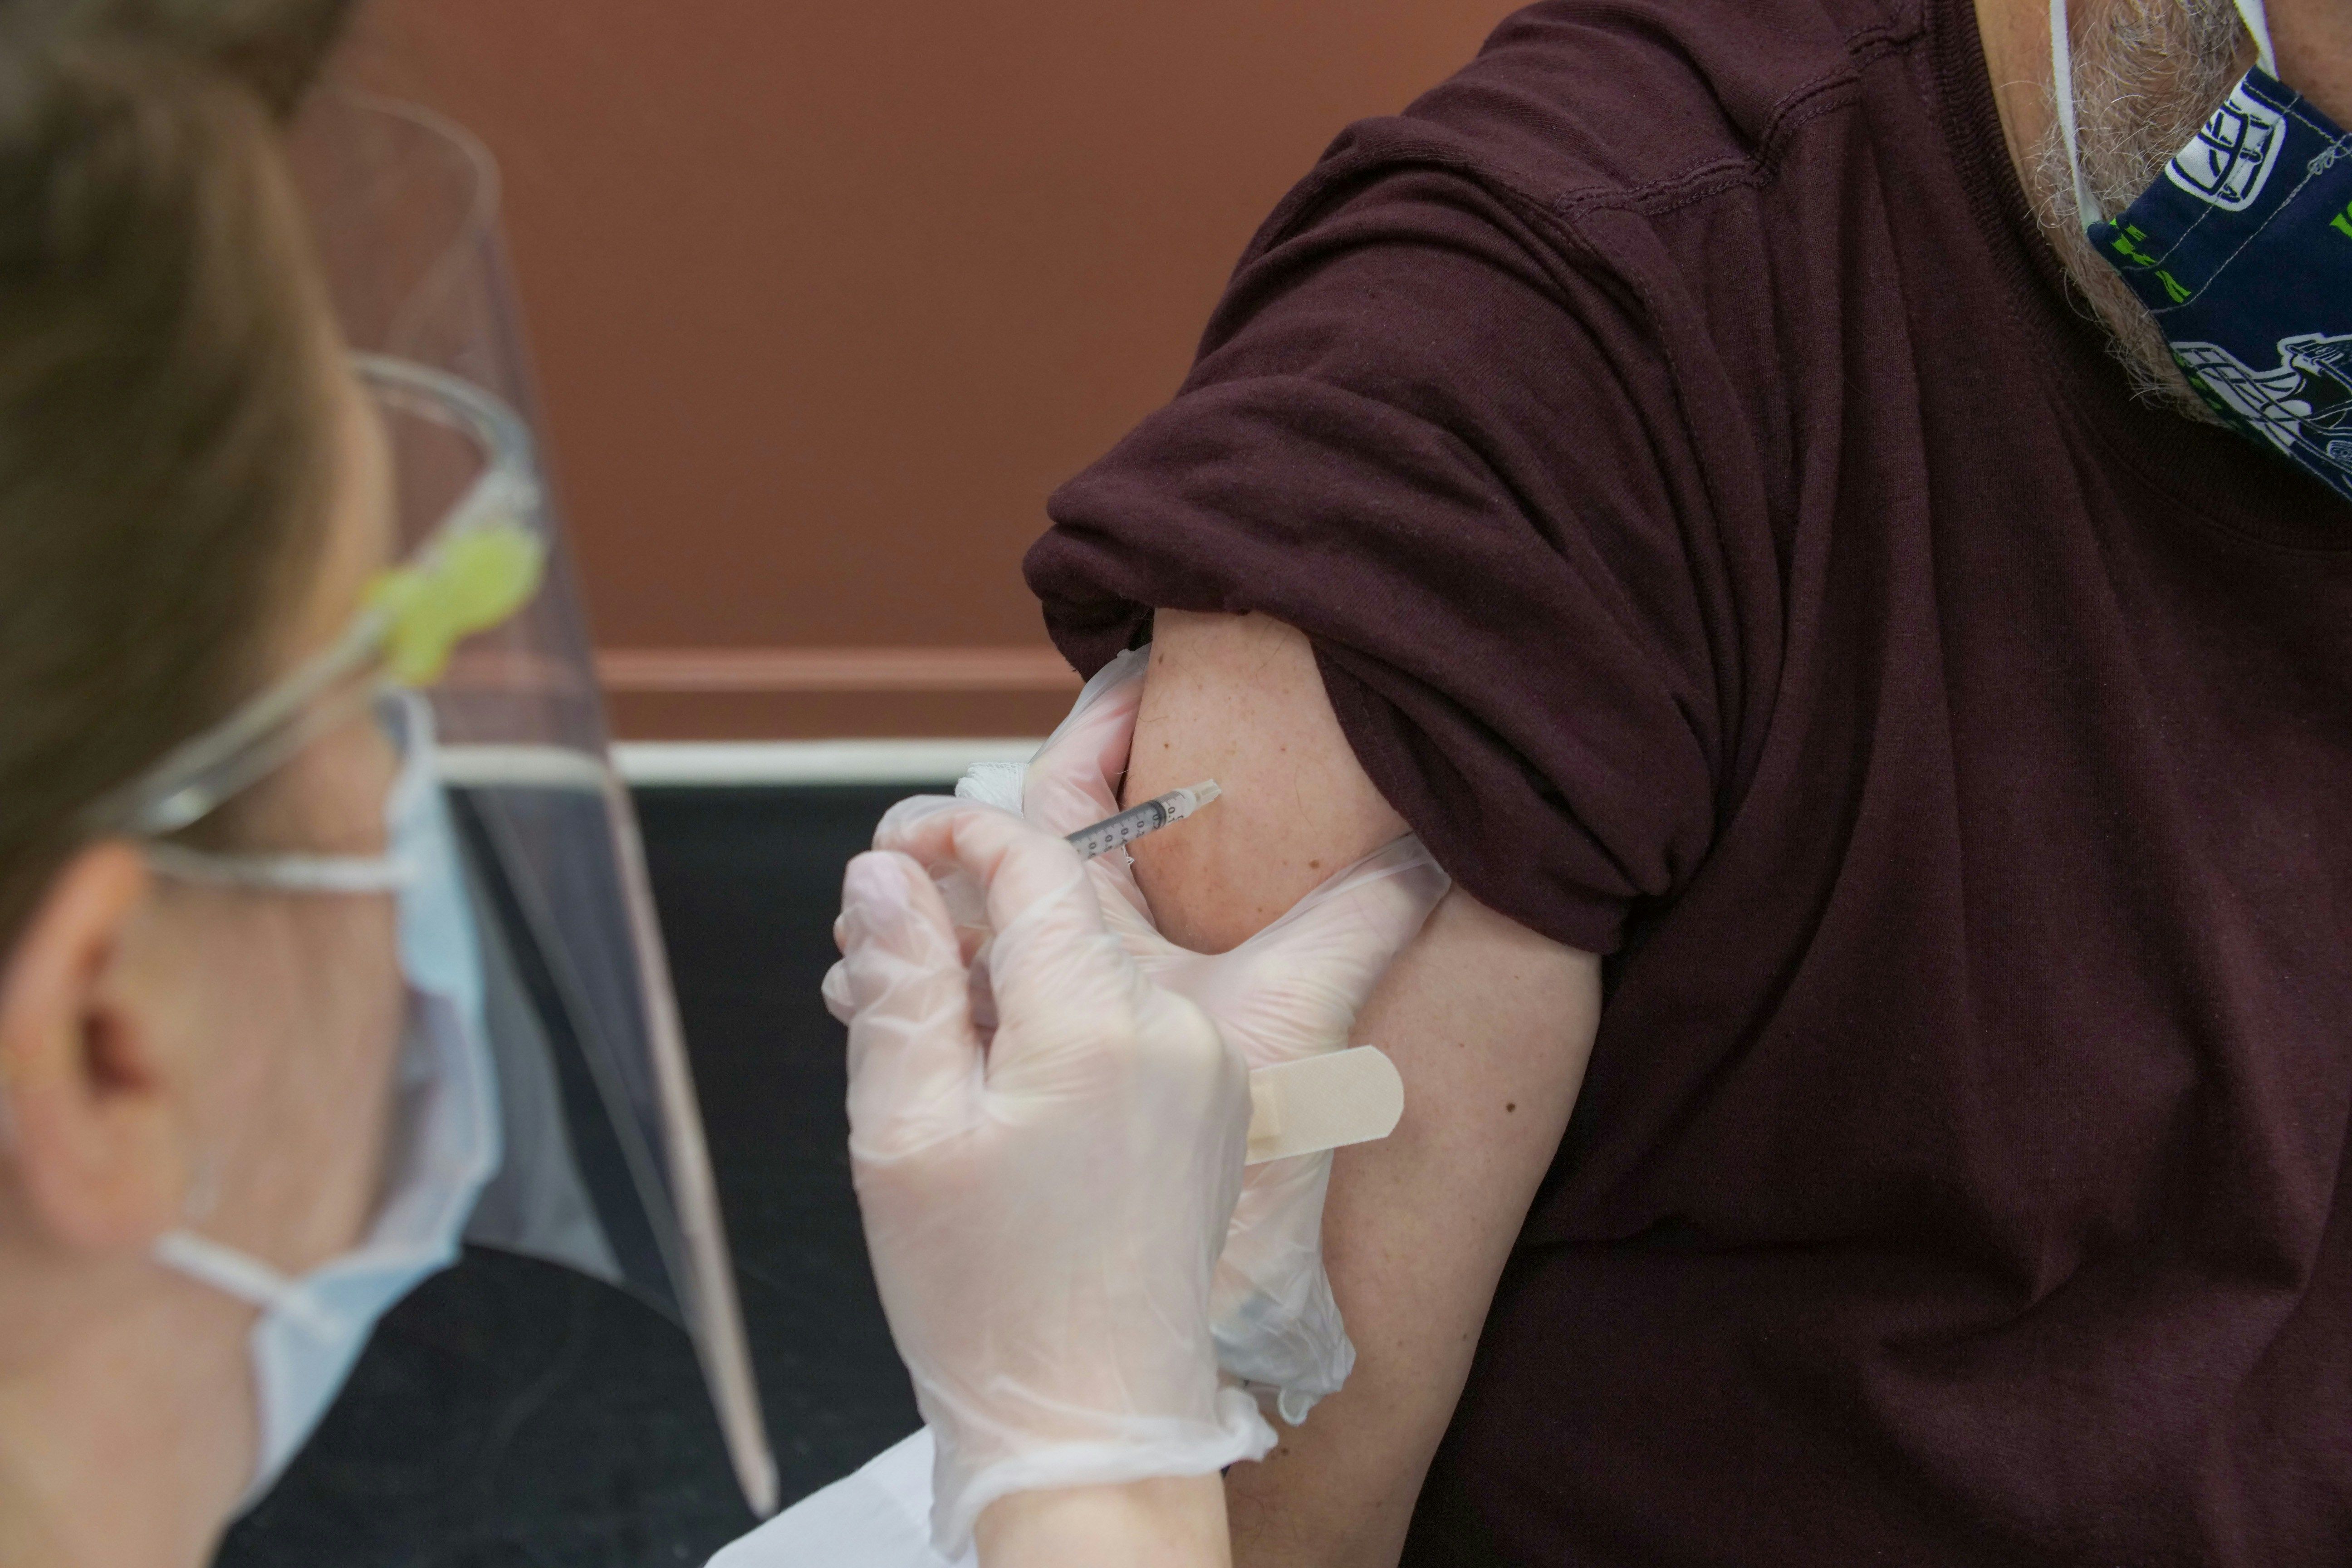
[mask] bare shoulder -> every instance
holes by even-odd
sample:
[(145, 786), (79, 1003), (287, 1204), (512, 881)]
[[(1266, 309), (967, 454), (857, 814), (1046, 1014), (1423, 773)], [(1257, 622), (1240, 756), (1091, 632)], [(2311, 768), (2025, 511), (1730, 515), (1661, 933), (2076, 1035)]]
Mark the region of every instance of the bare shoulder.
[(1308, 639), (1289, 626), (1257, 616), (1234, 616), (1161, 611), (1156, 618), (1155, 639), (1126, 786), (1129, 802), (1213, 776), (1224, 796), (1191, 823), (1137, 846), (1138, 874), (1169, 937), (1198, 951), (1224, 951), (1269, 922), (1337, 869), (1407, 830), (1358, 764), (1330, 708)]
[[(1406, 1117), (1391, 1139), (1343, 1151), (1335, 1161), (1325, 1214), (1324, 1258), (1360, 1359), (1349, 1381), (1259, 1465), (1234, 1467), (1226, 1482), (1239, 1564), (1382, 1564), (1395, 1562), (1423, 1474), (1457, 1401), (1496, 1281), (1576, 1099), (1600, 1017), (1599, 960), (1533, 933), (1455, 889), (1390, 971), (1360, 1017), (1354, 1039), (1385, 1047), (1406, 1081)], [(1163, 932), (1194, 949), (1224, 950), (1269, 922), (1334, 871), (1406, 829), (1359, 766), (1325, 695), (1310, 645), (1297, 630), (1265, 619), (1160, 613), (1127, 784), (1129, 800), (1213, 775), (1228, 794), (1208, 813), (1138, 846), (1139, 874)]]

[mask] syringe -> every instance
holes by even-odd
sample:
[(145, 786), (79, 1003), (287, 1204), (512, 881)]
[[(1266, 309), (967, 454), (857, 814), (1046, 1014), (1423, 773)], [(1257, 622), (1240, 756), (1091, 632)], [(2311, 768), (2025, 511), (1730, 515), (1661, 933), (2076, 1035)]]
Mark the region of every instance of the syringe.
[(1213, 779), (1189, 787), (1174, 790), (1067, 836), (1067, 839), (1078, 851), (1082, 858), (1090, 858), (1129, 843), (1191, 815), (1221, 795), (1220, 786)]

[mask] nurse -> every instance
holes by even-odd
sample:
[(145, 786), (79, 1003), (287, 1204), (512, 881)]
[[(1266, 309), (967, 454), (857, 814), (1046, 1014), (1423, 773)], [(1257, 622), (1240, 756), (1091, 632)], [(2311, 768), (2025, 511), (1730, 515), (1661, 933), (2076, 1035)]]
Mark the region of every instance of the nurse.
[[(498, 262), (491, 172), (464, 134), (413, 110), (305, 91), (348, 8), (341, 0), (242, 5), (19, 8), (0, 33), (0, 1562), (192, 1568), (301, 1447), (385, 1310), (471, 1239), (562, 1262), (647, 1298), (691, 1332), (747, 1499), (771, 1512), (776, 1486), (628, 796), (613, 773), (568, 563), (535, 456), (520, 342)], [(1336, 901), (1310, 943), (1255, 976), (1225, 974), (1221, 1016), (1147, 978), (1148, 918), (1111, 910), (1066, 843), (1007, 811), (938, 801), (902, 807), (849, 873), (833, 1003), (851, 1021), (853, 1155), (885, 1301), (937, 1441), (944, 1539), (977, 1528), (989, 1562), (1222, 1560), (1220, 1468), (1272, 1441), (1248, 1394), (1220, 1383), (1208, 1296), (1242, 1176), (1251, 1094), (1227, 1016), (1274, 1020), (1322, 977), (1318, 1029), (1338, 1028), (1434, 893), (1391, 879), (1360, 912)]]
[(413, 110), (326, 96), (294, 111), (345, 7), (331, 0), (268, 5), (17, 7), (0, 38), (0, 1561), (168, 1565), (201, 1563), (237, 1505), (266, 1491), (324, 1413), (383, 1311), (472, 1239), (564, 1263), (643, 1296), (692, 1332), (746, 1496), (770, 1508), (774, 1484), (694, 1101), (625, 794), (612, 773), (560, 538), (539, 471), (496, 258), (488, 168), (469, 141)]

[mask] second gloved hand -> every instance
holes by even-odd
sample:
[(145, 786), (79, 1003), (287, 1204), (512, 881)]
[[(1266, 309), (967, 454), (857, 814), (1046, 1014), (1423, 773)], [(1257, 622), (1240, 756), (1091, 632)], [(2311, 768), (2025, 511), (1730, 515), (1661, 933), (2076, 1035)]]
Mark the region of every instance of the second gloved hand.
[[(1250, 1108), (1245, 1068), (1202, 1008), (1150, 983), (1106, 929), (1094, 889), (1068, 845), (1003, 812), (939, 798), (904, 802), (884, 819), (872, 853), (850, 863), (839, 933), (845, 956), (825, 981), (827, 1002), (848, 1025), (851, 1166), (877, 1279), (891, 1331), (936, 1443), (932, 1535), (943, 1555), (956, 1556), (985, 1505), (1009, 1492), (1206, 1473), (1265, 1452), (1274, 1436), (1246, 1394), (1221, 1384), (1208, 1324), (1210, 1278), (1240, 1184)], [(932, 879), (950, 872), (975, 898), (988, 937), (993, 1030), (974, 1022), (967, 970), (972, 952)]]
[[(1405, 837), (1334, 875), (1281, 918), (1228, 952), (1202, 955), (1161, 938), (1124, 852), (1115, 851), (1087, 863), (1108, 927), (1151, 981), (1202, 1005), (1253, 1069), (1345, 1048), (1358, 1013), (1394, 955), (1413, 937), (1451, 883), (1417, 839)], [(1333, 1156), (1327, 1151), (1249, 1167), (1213, 1286), (1211, 1318), (1222, 1368), (1257, 1389), (1275, 1393), (1283, 1420), (1296, 1426), (1319, 1399), (1338, 1391), (1353, 1367), (1354, 1353), (1322, 1264), (1320, 1223)], [(1118, 811), (1117, 784), (1125, 771), (1149, 654), (1138, 649), (1122, 655), (1091, 679), (1070, 715), (1026, 767), (976, 768), (957, 794), (1005, 807), (1059, 835), (1089, 826)]]

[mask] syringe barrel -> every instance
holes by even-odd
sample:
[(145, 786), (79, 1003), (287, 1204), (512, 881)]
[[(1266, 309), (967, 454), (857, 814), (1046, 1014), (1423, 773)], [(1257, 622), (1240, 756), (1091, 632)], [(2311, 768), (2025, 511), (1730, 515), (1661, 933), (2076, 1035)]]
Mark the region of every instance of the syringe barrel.
[(1169, 799), (1164, 795), (1122, 812), (1092, 826), (1068, 836), (1068, 840), (1085, 858), (1090, 858), (1129, 843), (1163, 826), (1171, 819)]
[(1196, 784), (1173, 790), (1066, 837), (1086, 859), (1127, 844), (1187, 816), (1221, 796), (1222, 792), (1215, 780), (1205, 780)]

